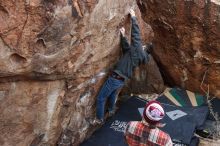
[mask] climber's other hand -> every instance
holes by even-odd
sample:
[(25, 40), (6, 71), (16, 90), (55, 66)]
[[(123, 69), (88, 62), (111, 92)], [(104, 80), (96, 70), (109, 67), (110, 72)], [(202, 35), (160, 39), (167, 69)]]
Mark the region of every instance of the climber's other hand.
[(129, 10), (129, 15), (130, 13), (131, 17), (135, 17), (135, 13), (133, 9), (132, 8)]

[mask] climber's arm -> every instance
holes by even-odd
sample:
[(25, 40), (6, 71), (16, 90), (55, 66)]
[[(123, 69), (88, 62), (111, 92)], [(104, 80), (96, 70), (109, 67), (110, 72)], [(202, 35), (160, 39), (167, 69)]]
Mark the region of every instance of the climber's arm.
[(140, 29), (138, 25), (137, 19), (135, 15), (135, 13), (131, 8), (130, 12), (132, 24), (131, 33), (131, 46), (133, 46), (135, 48), (141, 47), (142, 46), (141, 39)]
[(123, 26), (120, 30), (121, 40), (121, 45), (123, 53), (123, 54), (129, 50), (130, 48), (130, 46), (126, 37), (125, 36), (125, 30)]

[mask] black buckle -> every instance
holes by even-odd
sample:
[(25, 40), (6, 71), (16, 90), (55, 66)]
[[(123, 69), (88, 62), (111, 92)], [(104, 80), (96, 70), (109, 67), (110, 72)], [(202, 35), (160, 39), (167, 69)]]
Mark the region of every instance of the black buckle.
[(119, 80), (125, 81), (124, 80), (124, 78), (117, 74), (118, 73), (112, 72), (111, 76), (116, 79)]

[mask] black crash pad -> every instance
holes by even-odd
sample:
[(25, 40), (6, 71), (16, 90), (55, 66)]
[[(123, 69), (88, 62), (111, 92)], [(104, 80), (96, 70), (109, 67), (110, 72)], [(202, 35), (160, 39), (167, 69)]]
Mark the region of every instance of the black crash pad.
[[(108, 120), (106, 122), (101, 128), (94, 132), (92, 136), (81, 144), (80, 146), (127, 146), (127, 145), (124, 139), (123, 132), (125, 128), (127, 123), (130, 121), (140, 121), (142, 118), (140, 113), (139, 112), (140, 109), (144, 107), (147, 101), (144, 100), (137, 97), (131, 97), (131, 98), (121, 104), (121, 105), (115, 116)], [(167, 104), (164, 104), (165, 111), (168, 112), (175, 110), (180, 110), (187, 114), (187, 115), (184, 116), (180, 118), (173, 120), (166, 115), (162, 122), (167, 124), (166, 125), (162, 130), (163, 130), (170, 134), (172, 139), (176, 142), (178, 142), (189, 145), (199, 139), (193, 138), (193, 136), (194, 130), (202, 125), (205, 120), (208, 113), (208, 109), (206, 106), (202, 107), (190, 108), (179, 107)]]

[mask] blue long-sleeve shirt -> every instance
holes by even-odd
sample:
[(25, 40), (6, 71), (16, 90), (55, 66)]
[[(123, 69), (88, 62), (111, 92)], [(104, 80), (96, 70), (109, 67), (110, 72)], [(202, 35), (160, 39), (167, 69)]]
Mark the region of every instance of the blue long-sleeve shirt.
[(123, 55), (120, 59), (116, 65), (116, 69), (115, 67), (114, 71), (115, 72), (126, 79), (127, 79), (131, 78), (134, 68), (138, 66), (142, 63), (147, 63), (149, 59), (148, 60), (148, 55), (144, 50), (143, 52), (142, 46), (140, 34), (140, 30), (138, 25), (136, 17), (132, 17), (131, 19), (132, 23), (131, 36), (131, 44), (129, 44), (127, 38), (122, 36), (121, 37), (121, 44)]

